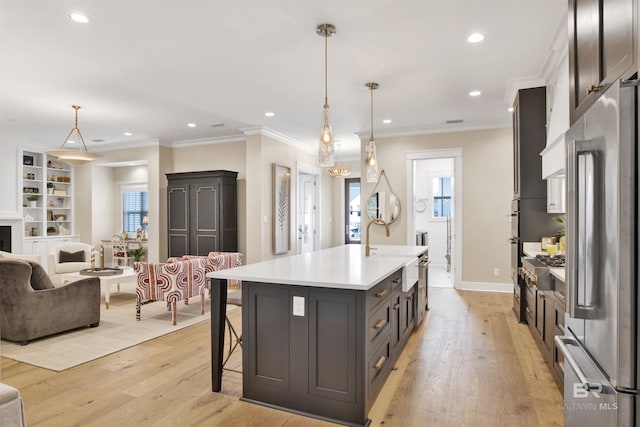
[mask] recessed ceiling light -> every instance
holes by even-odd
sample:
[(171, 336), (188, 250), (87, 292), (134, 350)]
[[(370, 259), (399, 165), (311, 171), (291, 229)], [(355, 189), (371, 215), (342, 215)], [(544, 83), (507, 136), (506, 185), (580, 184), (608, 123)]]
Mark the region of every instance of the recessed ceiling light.
[(133, 162), (129, 162), (128, 165), (130, 166), (134, 166), (137, 165)]
[(73, 140), (67, 140), (67, 143), (71, 144), (75, 144), (75, 141)]
[(513, 107), (509, 107), (508, 110), (509, 112), (513, 112), (514, 110), (514, 108)]
[(74, 22), (83, 23), (88, 23), (89, 19), (84, 13), (80, 12), (74, 12), (69, 15), (70, 19), (74, 21)]
[(134, 135), (130, 132), (124, 132), (123, 135), (126, 136), (131, 136)]
[(274, 117), (275, 115), (275, 113), (271, 112), (266, 112), (265, 115), (267, 117)]
[(476, 90), (469, 92), (469, 96), (474, 97), (480, 96), (481, 94), (481, 92), (477, 90)]
[(477, 43), (482, 41), (483, 39), (484, 41), (484, 35), (479, 33), (472, 33), (467, 39), (468, 42), (471, 43)]
[(195, 128), (197, 125), (194, 123), (188, 123), (187, 125), (188, 127)]
[(391, 119), (385, 119), (382, 121), (384, 124), (388, 124), (392, 123), (392, 120)]

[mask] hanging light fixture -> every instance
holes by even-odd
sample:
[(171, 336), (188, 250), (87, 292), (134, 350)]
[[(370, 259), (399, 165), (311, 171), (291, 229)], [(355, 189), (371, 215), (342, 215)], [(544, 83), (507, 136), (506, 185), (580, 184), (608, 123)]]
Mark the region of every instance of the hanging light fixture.
[(319, 148), (319, 162), (320, 166), (334, 166), (334, 156), (335, 152), (333, 136), (331, 126), (329, 120), (329, 110), (327, 90), (327, 42), (328, 38), (335, 34), (336, 30), (332, 24), (321, 24), (316, 28), (316, 33), (325, 38), (325, 54), (324, 58), (325, 72), (325, 78), (324, 82), (325, 92), (325, 98), (323, 109), (323, 118)]
[(366, 167), (367, 182), (377, 182), (378, 178), (378, 164), (376, 154), (376, 146), (373, 133), (373, 125), (374, 121), (373, 116), (373, 91), (379, 88), (379, 84), (374, 82), (366, 83), (366, 87), (370, 89), (371, 97), (371, 132), (368, 149), (368, 153)]
[[(344, 166), (341, 165), (339, 159), (337, 165), (338, 166), (333, 166), (328, 168), (328, 173), (332, 176), (337, 178), (341, 178), (349, 176), (352, 172), (351, 168)], [(336, 142), (337, 149), (336, 152), (336, 158), (337, 156), (337, 152), (341, 151), (340, 150), (340, 143)]]
[[(78, 127), (78, 111), (81, 107), (77, 105), (73, 105), (72, 107), (75, 111), (75, 125), (65, 139), (60, 149), (49, 150), (45, 151), (47, 155), (54, 156), (65, 163), (75, 166), (79, 166), (97, 159), (103, 157), (102, 155), (88, 151), (82, 136)], [(79, 149), (65, 149), (64, 146), (70, 139), (75, 132), (77, 140), (81, 143)]]

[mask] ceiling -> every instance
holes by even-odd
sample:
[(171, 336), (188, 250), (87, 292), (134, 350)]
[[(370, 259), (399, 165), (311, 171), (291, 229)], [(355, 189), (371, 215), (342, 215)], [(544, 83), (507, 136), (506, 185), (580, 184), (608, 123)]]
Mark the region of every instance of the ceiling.
[[(358, 132), (366, 139), (370, 128), (370, 93), (364, 84), (373, 80), (381, 86), (374, 94), (374, 132), (376, 136), (511, 126), (509, 108), (515, 87), (539, 81), (555, 52), (553, 42), (566, 28), (566, 0), (443, 1), (363, 0), (209, 0), (126, 1), (122, 0), (0, 0), (0, 140), (46, 147), (59, 147), (74, 124), (73, 104), (81, 105), (79, 126), (89, 149), (99, 151), (117, 147), (132, 147), (155, 138), (166, 144), (238, 137), (257, 126), (314, 152), (317, 148), (324, 97), (324, 39), (314, 32), (321, 22), (336, 25), (336, 35), (328, 39), (328, 94), (334, 137), (341, 142), (343, 156), (359, 152)], [(68, 16), (73, 11), (83, 11), (91, 20), (86, 25), (71, 21)], [(483, 32), (485, 39), (475, 45), (465, 40), (473, 32)], [(483, 92), (478, 98), (467, 95), (472, 89)], [(445, 124), (450, 120), (463, 120), (462, 124)]]

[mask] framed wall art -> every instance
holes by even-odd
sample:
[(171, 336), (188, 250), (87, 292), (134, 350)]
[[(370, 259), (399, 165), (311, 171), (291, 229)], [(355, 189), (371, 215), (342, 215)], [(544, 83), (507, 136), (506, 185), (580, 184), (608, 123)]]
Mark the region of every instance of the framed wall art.
[(290, 235), (291, 221), (290, 217), (291, 195), (291, 168), (274, 163), (273, 166), (273, 186), (272, 190), (273, 196), (273, 248), (274, 254), (281, 254), (286, 253), (291, 249), (290, 240)]

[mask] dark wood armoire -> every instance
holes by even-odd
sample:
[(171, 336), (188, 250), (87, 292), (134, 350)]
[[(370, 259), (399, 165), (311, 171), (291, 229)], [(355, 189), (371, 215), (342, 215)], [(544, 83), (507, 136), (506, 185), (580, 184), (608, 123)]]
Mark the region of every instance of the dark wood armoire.
[(237, 252), (237, 172), (223, 170), (209, 171), (174, 173), (166, 174), (168, 180), (167, 195), (168, 219), (168, 256), (199, 255), (206, 255), (212, 251), (220, 251)]

